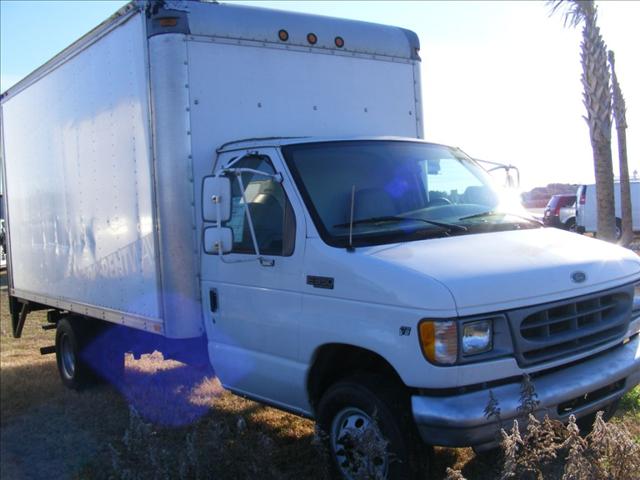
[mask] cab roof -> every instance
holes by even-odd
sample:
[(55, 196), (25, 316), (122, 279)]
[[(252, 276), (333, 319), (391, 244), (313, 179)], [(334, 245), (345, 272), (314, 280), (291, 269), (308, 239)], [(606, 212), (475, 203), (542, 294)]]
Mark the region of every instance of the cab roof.
[(422, 143), (430, 145), (438, 145), (453, 148), (448, 146), (426, 141), (421, 139), (410, 137), (384, 136), (352, 136), (330, 137), (322, 137), (306, 136), (304, 137), (270, 137), (241, 139), (225, 143), (217, 149), (218, 153), (256, 148), (276, 148), (294, 144), (317, 143), (325, 143), (347, 141), (393, 141)]

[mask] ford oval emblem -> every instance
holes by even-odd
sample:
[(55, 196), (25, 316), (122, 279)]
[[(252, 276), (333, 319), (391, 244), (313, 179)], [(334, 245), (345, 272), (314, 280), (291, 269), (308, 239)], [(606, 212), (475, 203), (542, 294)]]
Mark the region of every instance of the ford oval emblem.
[(571, 274), (571, 278), (574, 283), (581, 283), (585, 281), (587, 277), (585, 273), (581, 271), (577, 271)]

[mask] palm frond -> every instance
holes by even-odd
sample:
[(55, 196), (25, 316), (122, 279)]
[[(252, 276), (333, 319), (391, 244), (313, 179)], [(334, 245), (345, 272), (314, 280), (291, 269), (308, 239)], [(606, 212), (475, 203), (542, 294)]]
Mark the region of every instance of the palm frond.
[(594, 0), (549, 0), (546, 2), (550, 9), (549, 15), (559, 14), (562, 15), (564, 22), (564, 26), (577, 27), (578, 25), (595, 17), (597, 10)]

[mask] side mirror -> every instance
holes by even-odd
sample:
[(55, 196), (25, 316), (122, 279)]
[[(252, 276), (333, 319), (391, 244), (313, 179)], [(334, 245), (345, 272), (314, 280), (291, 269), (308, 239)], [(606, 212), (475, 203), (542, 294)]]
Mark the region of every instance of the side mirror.
[(231, 182), (229, 178), (225, 177), (209, 176), (203, 178), (202, 193), (202, 204), (203, 220), (207, 222), (214, 222), (218, 223), (228, 221), (231, 215)]
[(204, 246), (203, 244), (204, 253), (211, 254), (227, 253), (231, 251), (233, 246), (233, 242), (232, 229), (223, 227), (208, 227), (204, 229), (203, 238)]

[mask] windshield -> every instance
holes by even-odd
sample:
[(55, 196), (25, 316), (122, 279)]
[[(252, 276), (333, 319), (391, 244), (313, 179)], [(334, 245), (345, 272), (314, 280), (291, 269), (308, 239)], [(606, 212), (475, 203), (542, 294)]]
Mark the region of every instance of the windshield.
[(538, 228), (538, 223), (526, 217), (526, 213), (517, 205), (518, 215), (508, 215), (504, 206), (504, 198), (493, 186), (487, 172), (457, 149), (432, 144), (382, 140), (378, 141), (348, 141), (290, 145), (283, 148), (284, 157), (297, 183), (322, 238), (332, 246), (360, 246), (517, 228)]

